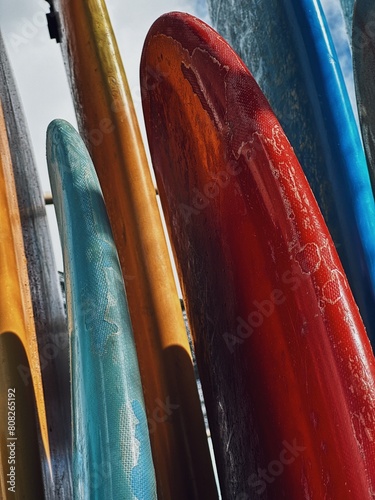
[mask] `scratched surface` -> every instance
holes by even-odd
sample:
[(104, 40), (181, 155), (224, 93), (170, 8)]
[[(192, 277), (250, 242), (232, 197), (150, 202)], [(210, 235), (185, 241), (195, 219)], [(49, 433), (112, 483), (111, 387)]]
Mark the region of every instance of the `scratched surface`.
[(92, 163), (82, 140), (72, 126), (62, 121), (55, 121), (49, 127), (47, 137), (47, 157), (56, 211), (62, 243), (66, 278), (69, 331), (72, 338), (73, 464), (74, 498), (85, 499), (156, 499), (155, 479), (138, 363), (119, 262), (97, 177)]
[(375, 82), (374, 72), (375, 62), (375, 33), (374, 29), (375, 21), (375, 6), (372, 1), (364, 0), (358, 0), (355, 4), (355, 8), (353, 20), (353, 37), (352, 44), (353, 56), (354, 76), (361, 129), (372, 185), (375, 193)]
[(62, 23), (62, 52), (74, 101), (80, 132), (93, 160), (101, 186), (123, 274), (138, 356), (148, 418), (152, 422), (154, 413), (160, 411), (159, 404), (170, 400), (176, 408), (164, 416), (150, 436), (159, 498), (171, 500), (217, 499), (217, 493), (204, 424), (194, 373), (191, 353), (187, 337), (153, 184), (127, 80), (104, 0), (63, 0), (55, 3)]
[[(261, 91), (239, 58), (216, 32), (191, 16), (174, 13), (160, 18), (152, 27), (146, 39), (141, 64), (141, 86), (147, 133), (161, 199), (176, 259), (195, 345), (195, 350), (204, 393), (223, 495), (225, 499), (251, 498), (288, 499), (313, 498), (371, 498), (375, 487), (374, 459), (375, 455), (375, 367), (371, 348), (331, 238), (305, 177), (290, 145)], [(298, 447), (292, 457), (287, 450), (291, 442)]]
[(364, 154), (356, 124), (332, 41), (319, 0), (303, 0), (298, 2), (273, 0), (262, 1), (250, 0), (229, 1), (209, 0), (210, 12), (214, 25), (244, 60), (270, 103), (296, 153), (320, 207), (337, 249), (371, 339), (375, 340), (375, 317), (373, 313), (375, 304), (375, 207)]
[(46, 498), (71, 499), (70, 448), (71, 436), (69, 406), (70, 402), (69, 381), (69, 363), (67, 330), (61, 293), (48, 226), (46, 211), (32, 152), (29, 136), (22, 109), (17, 93), (12, 73), (1, 36), (0, 37), (0, 98), (3, 105), (12, 160), (22, 227), (23, 238), (27, 263), (36, 333), (38, 342), (49, 432), (53, 476), (51, 480), (48, 468), (44, 470), (46, 485)]
[(0, 100), (0, 263), (1, 289), (0, 316), (0, 499), (19, 498), (43, 498), (43, 470), (49, 458), (48, 434), (37, 343), (23, 239), (11, 158), (2, 105)]

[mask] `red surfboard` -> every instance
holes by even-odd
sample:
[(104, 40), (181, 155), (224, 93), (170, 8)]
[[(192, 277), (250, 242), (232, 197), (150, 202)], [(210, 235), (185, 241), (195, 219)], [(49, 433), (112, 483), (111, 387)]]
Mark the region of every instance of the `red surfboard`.
[(141, 84), (147, 132), (160, 195), (178, 267), (193, 335), (218, 467), (223, 497), (237, 500), (248, 498), (299, 499), (303, 498), (366, 499), (375, 491), (375, 368), (373, 354), (339, 259), (314, 197), (291, 147), (269, 105), (247, 68), (226, 42), (206, 24), (186, 14), (172, 13), (157, 19), (147, 36), (141, 62)]

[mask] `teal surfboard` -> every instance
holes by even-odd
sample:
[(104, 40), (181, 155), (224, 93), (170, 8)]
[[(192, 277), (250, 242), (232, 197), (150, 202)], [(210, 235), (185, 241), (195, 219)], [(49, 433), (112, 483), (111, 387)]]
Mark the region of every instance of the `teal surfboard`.
[(295, 2), (288, 0), (239, 0), (233, 8), (233, 3), (208, 0), (213, 23), (245, 61), (270, 103), (294, 149), (308, 179), (331, 233), (373, 345), (375, 340), (375, 207), (364, 152), (336, 53), (319, 0), (302, 0)]
[[(39, 352), (49, 434), (51, 457), (51, 469), (45, 459), (43, 463), (43, 469), (45, 492), (45, 498), (55, 500), (68, 500), (72, 499), (71, 484), (71, 435), (70, 406), (68, 336), (64, 308), (48, 225), (46, 210), (32, 151), (29, 135), (21, 104), (3, 41), (0, 34), (0, 100), (4, 111), (11, 154), (23, 235), (32, 302)], [(30, 383), (30, 369), (22, 364), (17, 368), (26, 385)]]
[(63, 121), (55, 121), (49, 126), (47, 134), (47, 158), (55, 207), (63, 250), (66, 285), (68, 322), (71, 339), (72, 382), (73, 454), (73, 499), (156, 499), (156, 489), (146, 415), (136, 353), (119, 262), (99, 185), (93, 165), (81, 138), (71, 125)]

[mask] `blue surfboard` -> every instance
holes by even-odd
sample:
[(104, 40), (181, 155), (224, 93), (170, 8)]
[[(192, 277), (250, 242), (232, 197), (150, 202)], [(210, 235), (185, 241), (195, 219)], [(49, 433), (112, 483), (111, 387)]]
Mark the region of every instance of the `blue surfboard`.
[(297, 2), (273, 0), (239, 0), (234, 9), (231, 3), (209, 0), (210, 11), (214, 25), (230, 42), (247, 64), (268, 99), (291, 143), (309, 181), (335, 243), (373, 345), (375, 340), (375, 211), (374, 200), (362, 145), (335, 50), (319, 0), (301, 0)]
[(80, 137), (71, 125), (63, 121), (55, 121), (49, 126), (47, 134), (47, 158), (55, 207), (63, 250), (65, 272), (69, 331), (71, 335), (73, 436), (73, 498), (92, 500), (115, 499), (156, 499), (156, 487), (147, 422), (137, 358), (120, 266), (98, 180), (88, 153)]

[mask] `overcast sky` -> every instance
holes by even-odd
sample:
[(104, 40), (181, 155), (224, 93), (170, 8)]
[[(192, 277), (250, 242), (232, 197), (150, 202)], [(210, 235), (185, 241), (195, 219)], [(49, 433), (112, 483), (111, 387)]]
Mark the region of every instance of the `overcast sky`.
[[(75, 118), (61, 56), (59, 45), (50, 40), (46, 23), (45, 14), (48, 10), (48, 4), (43, 0), (0, 0), (0, 25), (26, 114), (35, 155), (43, 190), (50, 191), (45, 155), (45, 135), (48, 124), (53, 118), (63, 118), (76, 125)], [(205, 0), (107, 0), (107, 5), (117, 39), (140, 122), (143, 122), (139, 86), (139, 62), (144, 39), (151, 24), (163, 13), (174, 10), (189, 12), (209, 23)], [(337, 0), (322, 0), (339, 46), (344, 70), (349, 79), (350, 94), (354, 95), (351, 81), (351, 64), (346, 45), (347, 41), (343, 21), (337, 14)], [(53, 207), (47, 207), (59, 271), (63, 269), (58, 234)]]
[[(63, 118), (76, 125), (74, 113), (59, 46), (49, 38), (45, 15), (48, 10), (48, 4), (43, 0), (0, 0), (0, 25), (15, 76), (27, 119), (43, 191), (50, 191), (45, 154), (45, 135), (48, 124), (55, 118)], [(166, 12), (175, 10), (188, 12), (208, 21), (205, 0), (107, 0), (107, 5), (123, 60), (138, 115), (142, 121), (139, 82), (139, 64), (143, 43), (148, 30), (157, 17)], [(54, 213), (54, 208), (47, 207), (56, 256), (58, 269), (63, 269), (58, 233)]]

